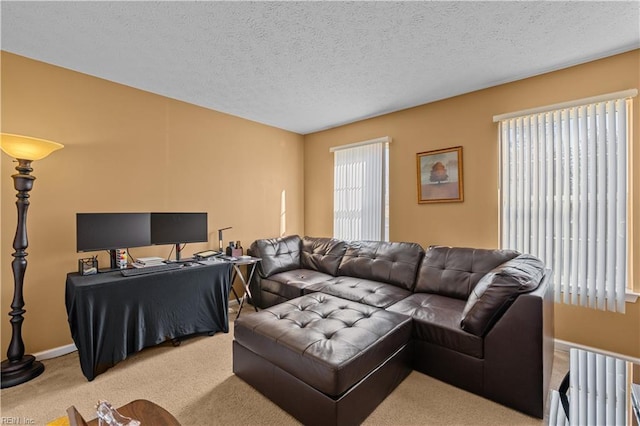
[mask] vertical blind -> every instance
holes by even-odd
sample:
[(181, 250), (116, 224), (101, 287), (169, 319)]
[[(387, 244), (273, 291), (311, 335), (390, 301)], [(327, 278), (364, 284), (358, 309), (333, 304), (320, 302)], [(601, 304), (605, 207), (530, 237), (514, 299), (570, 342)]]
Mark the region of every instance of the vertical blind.
[(334, 154), (334, 237), (348, 241), (361, 240), (373, 240), (378, 241), (389, 238), (385, 234), (385, 229), (387, 181), (387, 156), (389, 137), (377, 139), (330, 149)]
[(570, 348), (569, 392), (566, 396), (561, 394), (562, 390), (557, 391), (552, 390), (550, 394), (549, 415), (549, 425), (561, 426), (606, 425), (628, 425), (633, 415), (629, 409), (631, 404), (631, 363), (621, 359), (576, 348)]
[(570, 351), (570, 390), (569, 419), (571, 425), (627, 425), (627, 366), (625, 361), (612, 357), (573, 348)]
[(565, 413), (561, 402), (561, 398), (559, 392), (552, 389), (550, 393), (549, 412), (549, 418), (548, 425), (559, 426), (569, 426), (569, 421)]
[(501, 158), (501, 182), (500, 186), (501, 208), (501, 243), (504, 248), (511, 248), (538, 256), (553, 269), (554, 275), (556, 301), (620, 312), (624, 312), (625, 291), (627, 286), (628, 185), (627, 170), (628, 129), (631, 99), (615, 99), (502, 119), (500, 123)]

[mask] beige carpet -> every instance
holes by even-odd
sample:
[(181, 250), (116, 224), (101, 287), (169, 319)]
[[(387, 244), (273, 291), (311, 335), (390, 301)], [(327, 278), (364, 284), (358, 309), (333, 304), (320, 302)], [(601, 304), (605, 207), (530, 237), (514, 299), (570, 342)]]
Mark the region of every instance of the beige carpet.
[[(88, 383), (81, 372), (77, 352), (44, 362), (46, 369), (43, 375), (27, 383), (1, 391), (1, 416), (21, 419), (23, 424), (43, 425), (52, 420), (65, 415), (66, 408), (73, 404), (86, 419), (94, 418), (94, 405), (100, 399), (105, 399), (117, 407), (135, 399), (148, 399), (166, 408), (184, 425), (275, 425), (298, 424), (295, 420), (232, 373), (231, 345), (233, 334), (232, 330), (227, 334), (220, 333), (212, 337), (198, 337), (186, 340), (178, 347), (166, 344), (147, 349), (130, 357)], [(368, 425), (544, 425), (543, 421), (525, 415), (414, 371), (364, 422)], [(556, 351), (552, 388), (556, 389), (568, 366), (568, 354)]]

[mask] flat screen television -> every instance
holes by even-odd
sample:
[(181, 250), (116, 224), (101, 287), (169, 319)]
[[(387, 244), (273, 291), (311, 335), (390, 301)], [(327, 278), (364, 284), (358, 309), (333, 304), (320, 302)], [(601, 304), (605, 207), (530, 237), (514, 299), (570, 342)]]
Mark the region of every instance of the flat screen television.
[(111, 267), (115, 269), (115, 249), (147, 246), (151, 245), (151, 219), (149, 213), (76, 213), (76, 238), (77, 252), (109, 250), (111, 257)]
[(176, 244), (176, 260), (180, 260), (180, 245), (195, 242), (208, 242), (208, 220), (207, 213), (151, 213), (151, 243), (155, 245), (172, 244)]

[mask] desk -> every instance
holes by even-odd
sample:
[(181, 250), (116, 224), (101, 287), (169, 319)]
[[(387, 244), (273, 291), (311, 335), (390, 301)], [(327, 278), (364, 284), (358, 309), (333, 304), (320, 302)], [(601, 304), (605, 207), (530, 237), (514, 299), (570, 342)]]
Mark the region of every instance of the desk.
[[(560, 391), (552, 390), (550, 396), (549, 425), (638, 425), (638, 419), (633, 413), (631, 398), (632, 382), (639, 380), (634, 376), (631, 362), (614, 357), (579, 349), (573, 348), (570, 351), (570, 371), (564, 379)], [(563, 385), (568, 387), (568, 394), (564, 393)]]
[(86, 276), (73, 273), (67, 274), (66, 287), (66, 306), (71, 333), (78, 350), (82, 372), (90, 382), (98, 375), (133, 353), (168, 340), (199, 333), (228, 332), (228, 296), (230, 289), (230, 274), (231, 266), (228, 262), (208, 265), (196, 265), (179, 269), (138, 276), (123, 277), (119, 271)]

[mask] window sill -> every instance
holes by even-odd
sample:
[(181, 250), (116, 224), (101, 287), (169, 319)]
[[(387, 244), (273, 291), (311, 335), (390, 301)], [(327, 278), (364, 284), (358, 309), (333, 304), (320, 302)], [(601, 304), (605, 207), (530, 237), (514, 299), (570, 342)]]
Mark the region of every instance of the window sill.
[(640, 297), (640, 294), (635, 292), (627, 291), (625, 294), (625, 302), (628, 303), (636, 303), (638, 298)]

